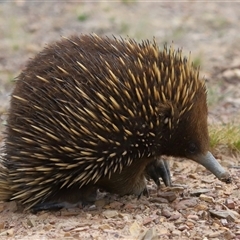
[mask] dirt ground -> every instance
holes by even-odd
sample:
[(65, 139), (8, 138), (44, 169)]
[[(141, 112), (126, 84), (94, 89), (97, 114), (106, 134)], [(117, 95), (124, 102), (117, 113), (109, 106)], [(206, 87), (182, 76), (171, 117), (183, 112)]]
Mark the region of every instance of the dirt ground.
[[(166, 43), (173, 44), (175, 48), (182, 48), (186, 55), (191, 51), (192, 61), (197, 65), (201, 65), (201, 74), (207, 78), (208, 82), (209, 121), (214, 124), (240, 122), (240, 37), (239, 33), (240, 23), (240, 3), (228, 2), (204, 2), (192, 1), (188, 2), (148, 1), (143, 2), (122, 0), (118, 2), (104, 1), (32, 1), (0, 1), (0, 101), (1, 131), (4, 130), (7, 109), (13, 84), (12, 80), (20, 73), (28, 59), (32, 57), (48, 43), (58, 39), (62, 36), (84, 33), (96, 33), (100, 35), (130, 37), (138, 40), (155, 38), (161, 48)], [(134, 196), (121, 197), (107, 194), (91, 206), (60, 210), (56, 212), (42, 212), (35, 214), (19, 211), (15, 202), (7, 203), (0, 203), (0, 239), (141, 239), (145, 240), (156, 239), (240, 239), (240, 158), (236, 155), (220, 153), (216, 156), (222, 165), (228, 169), (232, 175), (233, 183), (228, 185), (218, 181), (215, 177), (202, 167), (192, 162), (170, 159), (172, 176), (175, 184), (181, 184), (181, 187), (167, 188), (163, 186), (160, 191), (151, 181), (149, 184), (150, 198), (143, 197), (138, 200)]]

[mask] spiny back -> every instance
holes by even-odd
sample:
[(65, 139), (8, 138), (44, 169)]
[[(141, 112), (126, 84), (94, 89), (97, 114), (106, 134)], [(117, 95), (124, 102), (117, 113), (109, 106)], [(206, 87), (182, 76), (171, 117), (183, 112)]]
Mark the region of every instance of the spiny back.
[[(181, 117), (192, 109), (195, 99), (200, 95), (205, 95), (205, 89), (204, 80), (199, 79), (198, 72), (186, 59), (181, 57), (181, 51), (174, 51), (170, 48), (160, 51), (155, 42), (144, 41), (139, 44), (132, 40), (102, 38), (95, 35), (82, 35), (78, 37), (75, 36), (50, 45), (29, 62), (25, 70), (20, 74), (12, 97), (7, 129), (6, 148), (7, 159), (5, 163), (6, 167), (11, 170), (10, 177), (12, 183), (13, 199), (20, 199), (24, 196), (23, 202), (38, 202), (41, 197), (50, 195), (52, 190), (51, 184), (57, 184), (60, 188), (69, 187), (75, 184), (82, 186), (90, 182), (97, 182), (101, 177), (110, 176), (116, 172), (121, 172), (124, 167), (131, 165), (134, 160), (162, 154), (161, 143), (163, 136), (163, 128), (167, 124), (169, 131), (174, 128)], [(34, 198), (29, 195), (28, 190), (37, 193)]]

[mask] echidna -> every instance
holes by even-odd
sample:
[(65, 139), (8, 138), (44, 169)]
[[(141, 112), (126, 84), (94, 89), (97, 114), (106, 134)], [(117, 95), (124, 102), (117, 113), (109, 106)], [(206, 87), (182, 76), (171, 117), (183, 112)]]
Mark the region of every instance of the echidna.
[(122, 39), (102, 37), (95, 35), (81, 35), (63, 39), (47, 47), (32, 60), (18, 77), (15, 88), (12, 94), (5, 140), (3, 167), (0, 179), (0, 200), (16, 200), (30, 208), (54, 206), (60, 202), (77, 202), (80, 198), (84, 201), (95, 197), (96, 190), (100, 188), (120, 195), (131, 194), (140, 195), (146, 188), (145, 177), (150, 175), (157, 183), (159, 177), (163, 177), (166, 184), (171, 184), (168, 169), (160, 159), (161, 155), (168, 155), (188, 158), (203, 165), (221, 180), (230, 183), (230, 175), (221, 166), (208, 150), (209, 142), (207, 123), (207, 110), (205, 81), (199, 77), (199, 71), (193, 67), (189, 59), (181, 57), (181, 51), (166, 47), (161, 51), (155, 42), (145, 41), (138, 43), (131, 39)]

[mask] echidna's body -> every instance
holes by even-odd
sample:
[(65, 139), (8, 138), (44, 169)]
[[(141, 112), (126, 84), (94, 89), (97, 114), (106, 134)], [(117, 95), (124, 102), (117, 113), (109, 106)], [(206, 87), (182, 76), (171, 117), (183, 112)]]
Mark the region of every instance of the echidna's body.
[(207, 111), (206, 98), (206, 91), (204, 81), (187, 60), (182, 58), (180, 52), (165, 49), (161, 52), (156, 45), (146, 41), (139, 44), (131, 40), (122, 40), (103, 38), (96, 36), (83, 35), (62, 40), (48, 47), (36, 56), (19, 76), (12, 96), (7, 128), (7, 132), (3, 165), (5, 169), (0, 181), (0, 199), (9, 200), (15, 199), (30, 206), (60, 200), (65, 202), (67, 196), (71, 196), (73, 203), (76, 199), (92, 197), (96, 188), (102, 188), (108, 191), (122, 194), (141, 194), (145, 188), (146, 165), (153, 166), (162, 154), (189, 158), (205, 166), (219, 178), (226, 180), (230, 177), (221, 167), (208, 151)]

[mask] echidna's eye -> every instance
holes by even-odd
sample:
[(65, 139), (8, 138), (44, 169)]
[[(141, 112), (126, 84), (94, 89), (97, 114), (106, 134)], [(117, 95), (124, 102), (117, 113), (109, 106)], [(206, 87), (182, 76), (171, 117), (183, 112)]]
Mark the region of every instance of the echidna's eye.
[(188, 153), (192, 154), (196, 153), (197, 149), (197, 147), (194, 143), (190, 143), (188, 146), (188, 150), (187, 148)]

